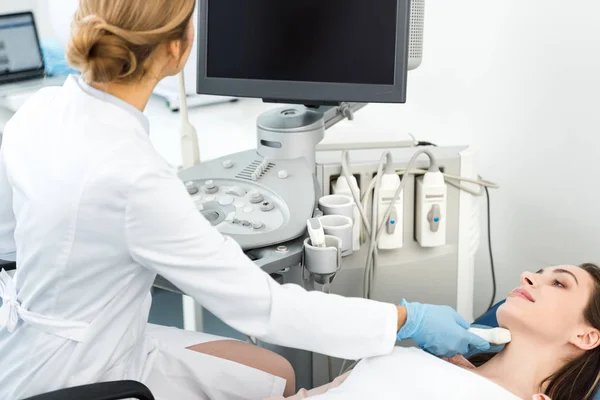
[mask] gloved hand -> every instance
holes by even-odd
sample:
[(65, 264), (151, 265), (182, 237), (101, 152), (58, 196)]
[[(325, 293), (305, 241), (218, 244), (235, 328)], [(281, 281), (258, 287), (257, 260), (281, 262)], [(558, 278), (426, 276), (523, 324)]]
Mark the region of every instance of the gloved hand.
[(471, 325), (450, 307), (407, 302), (403, 300), (401, 305), (407, 308), (407, 321), (397, 334), (398, 340), (413, 339), (420, 348), (440, 357), (451, 358), (458, 354), (465, 354), (472, 350), (487, 351), (490, 347), (490, 343), (467, 331)]

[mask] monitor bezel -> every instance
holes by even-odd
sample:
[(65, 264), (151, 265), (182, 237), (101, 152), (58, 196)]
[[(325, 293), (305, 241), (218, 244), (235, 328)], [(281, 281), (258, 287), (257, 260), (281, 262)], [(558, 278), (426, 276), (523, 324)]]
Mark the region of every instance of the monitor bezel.
[(410, 0), (397, 0), (397, 19), (395, 77), (395, 83), (390, 85), (371, 84), (337, 83), (281, 81), (225, 78), (215, 78), (207, 76), (208, 5), (210, 0), (199, 0), (197, 32), (198, 47), (197, 93), (201, 94), (256, 98), (274, 102), (307, 104), (314, 105), (348, 102), (387, 103), (406, 103), (410, 24)]
[(36, 39), (37, 51), (42, 61), (39, 67), (30, 69), (26, 69), (19, 71), (14, 71), (2, 74), (0, 72), (0, 84), (5, 83), (23, 81), (31, 79), (40, 78), (45, 76), (46, 69), (38, 31), (34, 13), (30, 11), (22, 12), (4, 14), (0, 14), (0, 22), (9, 19), (17, 17), (30, 16), (31, 18)]

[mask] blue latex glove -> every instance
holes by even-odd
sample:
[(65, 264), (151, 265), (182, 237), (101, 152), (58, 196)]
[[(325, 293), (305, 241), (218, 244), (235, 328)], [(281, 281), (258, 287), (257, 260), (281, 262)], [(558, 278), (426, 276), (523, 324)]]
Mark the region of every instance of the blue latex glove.
[(467, 331), (471, 325), (465, 320), (453, 309), (447, 306), (439, 306), (416, 303), (409, 303), (403, 300), (401, 305), (407, 308), (407, 321), (397, 335), (398, 340), (413, 339), (420, 348), (437, 356), (450, 358), (458, 354), (466, 354), (473, 350), (486, 351), (490, 349), (490, 343)]

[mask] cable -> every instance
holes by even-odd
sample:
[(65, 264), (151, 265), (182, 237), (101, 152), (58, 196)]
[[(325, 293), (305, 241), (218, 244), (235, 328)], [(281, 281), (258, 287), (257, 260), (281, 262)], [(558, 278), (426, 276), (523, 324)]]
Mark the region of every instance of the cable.
[[(365, 271), (365, 277), (372, 277), (377, 266), (376, 260), (377, 256), (375, 247), (385, 229), (386, 221), (389, 219), (396, 202), (404, 189), (408, 180), (409, 179), (402, 179), (399, 186), (394, 195), (378, 227), (377, 225), (376, 215), (374, 215), (373, 224), (371, 228), (371, 239), (369, 245), (369, 249), (367, 253), (367, 264), (366, 264), (368, 271)], [(440, 171), (434, 155), (428, 149), (420, 149), (411, 158), (407, 165), (406, 171), (411, 171), (416, 163), (419, 156), (423, 154), (427, 155), (430, 160), (430, 171), (435, 172)], [(378, 169), (377, 182), (375, 186), (374, 206), (376, 204), (382, 171)], [(366, 291), (366, 298), (370, 298), (371, 287), (372, 279), (365, 283)], [(375, 259), (372, 266), (370, 261), (374, 258)], [(373, 272), (370, 271), (372, 267)]]
[(437, 147), (437, 145), (433, 143), (425, 141), (418, 141), (416, 144), (417, 147), (430, 146)]
[[(452, 186), (458, 189), (466, 192), (471, 194), (475, 196), (483, 196), (483, 188), (499, 189), (499, 185), (493, 182), (484, 179), (479, 176), (478, 179), (474, 179), (452, 175), (451, 174), (443, 173), (447, 184)], [(478, 185), (481, 189), (477, 191), (451, 181), (456, 181), (469, 183)], [(409, 172), (414, 175), (423, 175), (428, 171), (421, 169), (414, 169)], [(406, 169), (398, 169), (397, 171), (400, 175), (404, 175), (406, 173)]]
[(487, 218), (488, 240), (488, 245), (490, 260), (492, 278), (493, 288), (492, 296), (489, 307), (486, 311), (487, 312), (492, 309), (494, 305), (496, 296), (497, 286), (495, 268), (492, 248), (491, 227), (491, 218), (490, 199), (489, 190), (486, 186), (484, 188), (486, 194), (487, 206)]
[[(391, 214), (396, 201), (399, 197), (400, 193), (403, 191), (407, 181), (407, 179), (402, 179), (400, 184), (393, 198), (389, 207), (384, 215), (383, 219), (379, 225), (376, 230), (376, 241), (378, 241), (381, 235), (385, 229), (385, 225)], [(416, 162), (419, 156), (423, 154), (427, 155), (430, 160), (430, 165), (429, 172), (439, 172), (439, 168), (436, 161), (435, 157), (429, 150), (423, 149), (416, 152), (412, 157), (407, 165), (406, 170), (410, 172), (413, 166)]]
[[(377, 254), (376, 249), (373, 250), (372, 241), (370, 244), (370, 250), (367, 255), (367, 259), (365, 265), (365, 270), (363, 279), (363, 297), (369, 298), (369, 283), (372, 279), (372, 275), (371, 262), (377, 263)], [(351, 186), (351, 194), (358, 209), (363, 223), (364, 228), (371, 241), (375, 239), (375, 231), (372, 231), (370, 223), (358, 194)], [(352, 179), (349, 169), (349, 154), (347, 150), (342, 153), (342, 173), (349, 185), (351, 185)], [(386, 159), (389, 165), (392, 163), (391, 153), (387, 152), (382, 155), (377, 171), (377, 177), (380, 178), (383, 172), (383, 166)], [(376, 207), (375, 203), (371, 213), (376, 213)], [(375, 221), (376, 214), (372, 214), (372, 221)], [(374, 187), (377, 187), (376, 183)]]
[(360, 361), (361, 360), (357, 360), (352, 363), (348, 368), (345, 368), (348, 361), (349, 360), (343, 360), (343, 362), (339, 372), (338, 377), (344, 374), (354, 368)]
[(342, 375), (344, 373), (345, 367), (348, 361), (349, 360), (344, 359), (341, 366), (338, 376), (338, 377)]
[[(378, 255), (376, 244), (384, 231), (386, 219), (390, 216), (396, 201), (404, 188), (406, 179), (402, 179), (401, 183), (379, 227), (377, 225), (378, 204), (377, 202), (383, 169), (384, 155), (388, 165), (388, 173), (392, 155), (386, 151), (382, 156), (379, 163), (376, 176), (371, 181), (361, 200), (354, 190), (350, 190), (361, 217), (366, 235), (369, 240), (369, 249), (365, 266), (363, 289), (364, 298), (370, 298), (371, 286), (377, 264)], [(496, 183), (485, 180), (480, 177), (473, 179), (443, 173), (446, 183), (458, 189), (476, 196), (482, 196), (485, 189), (488, 201), (488, 223), (490, 218), (489, 213), (489, 188), (495, 189), (499, 187)], [(425, 149), (416, 152), (408, 163), (407, 168), (396, 170), (401, 176), (409, 174), (420, 175), (427, 173), (427, 170), (412, 168), (418, 156), (425, 153), (430, 159), (430, 171), (440, 171), (432, 153)], [(352, 182), (349, 167), (349, 151), (344, 151), (342, 157), (342, 173), (349, 183)], [(372, 189), (374, 191), (371, 220), (373, 227), (370, 223), (365, 211)], [(492, 272), (494, 284), (494, 300), (497, 288), (491, 248), (491, 239), (489, 239), (490, 256), (492, 264)], [(469, 183), (478, 185), (481, 189), (476, 191), (459, 183), (461, 182)], [(428, 142), (417, 142), (424, 146), (437, 146)]]
[(356, 367), (356, 365), (362, 360), (358, 360), (354, 362), (347, 368), (347, 369), (343, 371), (341, 375), (349, 371), (355, 367)]
[(342, 154), (342, 158), (341, 162), (342, 166), (342, 174), (346, 179), (351, 189), (351, 193), (355, 203), (357, 206), (364, 226), (368, 234), (370, 235), (370, 224), (364, 210), (361, 206), (361, 202), (359, 197), (352, 186), (352, 176), (349, 171), (349, 153), (346, 149)]
[[(364, 279), (363, 284), (363, 297), (370, 298), (371, 286), (378, 259), (378, 253), (376, 248), (376, 244), (384, 231), (386, 221), (390, 216), (397, 200), (402, 192), (406, 184), (406, 179), (402, 180), (387, 210), (386, 211), (379, 227), (376, 226), (378, 213), (378, 201), (377, 203), (383, 170), (384, 162), (387, 162), (387, 171), (390, 171), (393, 160), (390, 152), (385, 152), (381, 157), (377, 170), (376, 181), (374, 188), (375, 192), (372, 210), (372, 227), (369, 222), (361, 202), (354, 190), (351, 190), (352, 196), (358, 208), (369, 239), (369, 248), (365, 265)], [(430, 171), (434, 172), (439, 171), (435, 157), (428, 149), (421, 149), (414, 154), (407, 165), (407, 171), (412, 171), (417, 159), (420, 155), (425, 154), (430, 158)], [(345, 150), (342, 154), (342, 172), (347, 181), (351, 183), (351, 177), (349, 169), (349, 153)]]
[[(370, 299), (370, 294), (371, 284), (373, 277), (372, 272), (375, 268), (377, 260), (376, 249), (376, 236), (377, 232), (376, 228), (378, 213), (378, 202), (379, 192), (383, 170), (383, 166), (385, 161), (391, 162), (391, 154), (388, 152), (384, 152), (380, 158), (380, 161), (378, 165), (376, 176), (376, 183), (374, 187), (374, 199), (371, 210), (371, 221), (372, 223), (369, 236), (369, 249), (367, 253), (367, 259), (365, 265), (365, 269), (363, 283), (363, 297)], [(391, 204), (393, 206), (396, 200), (394, 199)]]

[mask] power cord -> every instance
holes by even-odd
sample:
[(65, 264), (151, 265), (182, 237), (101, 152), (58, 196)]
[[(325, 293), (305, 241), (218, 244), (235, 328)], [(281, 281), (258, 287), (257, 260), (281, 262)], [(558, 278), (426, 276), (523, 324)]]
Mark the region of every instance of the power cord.
[(493, 288), (492, 297), (488, 308), (486, 312), (490, 311), (494, 305), (496, 296), (497, 286), (495, 268), (492, 246), (491, 231), (491, 218), (490, 197), (489, 190), (486, 186), (484, 189), (486, 194), (487, 210), (487, 219), (488, 241), (488, 247), (490, 260)]

